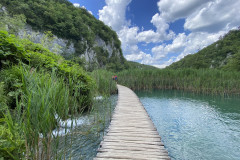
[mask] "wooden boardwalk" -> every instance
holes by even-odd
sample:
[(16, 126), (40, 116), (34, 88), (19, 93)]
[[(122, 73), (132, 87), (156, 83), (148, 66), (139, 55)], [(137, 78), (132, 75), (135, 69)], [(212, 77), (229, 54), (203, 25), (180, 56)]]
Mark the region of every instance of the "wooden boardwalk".
[(165, 149), (160, 137), (147, 113), (144, 108), (139, 99), (133, 91), (126, 87), (118, 85), (118, 102), (116, 107), (109, 127), (108, 132), (101, 144), (96, 157), (95, 156), (94, 160), (104, 160), (122, 159), (130, 160), (128, 159), (141, 160), (149, 160), (170, 159), (168, 153)]

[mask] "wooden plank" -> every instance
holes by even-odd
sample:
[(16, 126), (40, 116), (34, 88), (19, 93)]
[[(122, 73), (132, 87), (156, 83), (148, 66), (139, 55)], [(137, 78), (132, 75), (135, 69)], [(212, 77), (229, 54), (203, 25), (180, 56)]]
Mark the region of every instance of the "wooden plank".
[(161, 155), (166, 154), (164, 155), (168, 155), (168, 153), (164, 148), (160, 150), (158, 148), (152, 149), (154, 148), (143, 148), (135, 147), (131, 147), (125, 146), (127, 147), (106, 147), (98, 149), (98, 152), (112, 152), (123, 151), (138, 152), (145, 153), (147, 152), (148, 154), (152, 153), (150, 154), (154, 153), (153, 154), (157, 153)]
[(159, 135), (157, 134), (147, 135), (149, 134), (143, 134), (140, 132), (136, 133), (132, 132), (127, 132), (123, 133), (125, 132), (119, 133), (114, 132), (116, 133), (114, 133), (110, 132), (106, 135), (109, 136), (119, 136), (128, 137), (126, 136), (131, 137), (136, 137), (136, 136), (140, 138), (146, 138), (150, 137), (155, 138), (159, 138)]
[(140, 150), (126, 149), (128, 150), (124, 149), (120, 150), (121, 149), (100, 149), (99, 148), (98, 153), (107, 153), (107, 152), (111, 154), (111, 153), (118, 154), (127, 154), (125, 153), (131, 154), (144, 155), (148, 154), (146, 155), (157, 156), (168, 156), (168, 152), (167, 151), (159, 150), (149, 150), (141, 151), (143, 150), (139, 151)]
[(167, 151), (164, 146), (158, 133), (146, 111), (138, 98), (135, 93), (126, 87), (118, 85), (118, 90), (119, 94), (118, 102), (112, 117), (110, 125), (106, 135), (100, 145), (97, 155), (94, 159), (97, 160), (106, 160), (117, 159), (126, 160), (130, 159), (135, 160), (145, 160), (166, 159), (170, 159)]
[(123, 134), (125, 137), (126, 135), (125, 134), (129, 134), (130, 135), (134, 134), (138, 135), (142, 136), (140, 135), (149, 136), (156, 136), (154, 135), (159, 136), (159, 134), (155, 131), (142, 131), (144, 132), (140, 131), (125, 131), (117, 130), (119, 131), (113, 130), (108, 130), (108, 134)]
[(105, 142), (115, 142), (119, 143), (122, 142), (127, 143), (142, 144), (147, 144), (156, 145), (163, 146), (164, 144), (162, 142), (158, 141), (150, 141), (152, 142), (144, 141), (136, 141), (132, 140), (134, 141), (123, 140), (119, 140), (115, 139), (117, 140), (111, 139), (104, 139)]
[(102, 147), (98, 149), (126, 149), (137, 150), (141, 150), (145, 151), (149, 149), (156, 150), (163, 150), (167, 152), (164, 146), (151, 145), (133, 144), (128, 144), (127, 146), (123, 144), (117, 144), (111, 143), (113, 144), (107, 144), (100, 146)]
[(131, 159), (146, 160), (161, 159), (169, 160), (170, 159), (169, 157), (164, 155), (162, 156), (155, 155), (141, 154), (127, 153), (127, 152), (123, 154), (124, 153), (110, 153), (108, 152), (100, 153), (101, 152), (97, 153), (97, 157), (100, 158), (112, 158), (125, 159), (123, 158), (127, 159)]

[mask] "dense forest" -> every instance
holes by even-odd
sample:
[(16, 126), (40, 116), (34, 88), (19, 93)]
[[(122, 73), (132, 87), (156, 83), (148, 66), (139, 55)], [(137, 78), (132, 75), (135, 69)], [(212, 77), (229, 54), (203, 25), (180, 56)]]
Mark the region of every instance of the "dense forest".
[[(114, 70), (120, 70), (126, 68), (125, 60), (122, 53), (121, 47), (121, 43), (116, 33), (109, 27), (102, 22), (103, 21), (98, 20), (85, 9), (84, 8), (74, 7), (73, 4), (66, 0), (10, 0), (1, 0), (0, 4), (6, 8), (10, 15), (10, 16), (25, 15), (27, 24), (31, 25), (33, 29), (43, 31), (51, 31), (53, 34), (58, 36), (58, 37), (70, 40), (74, 43), (75, 53), (74, 57), (78, 57), (86, 52), (86, 50), (91, 49), (97, 54), (97, 62), (99, 63), (97, 67), (92, 65), (94, 69), (98, 67), (102, 68), (106, 66), (107, 69)], [(105, 43), (113, 46), (114, 48), (113, 52), (110, 58), (108, 58), (109, 54), (105, 49), (102, 53), (103, 48), (95, 46), (95, 38), (100, 37)], [(68, 55), (68, 53), (63, 53), (63, 55)], [(120, 52), (120, 55), (115, 54)]]
[(173, 69), (186, 68), (202, 69), (205, 68), (214, 68), (226, 70), (236, 71), (240, 71), (240, 30), (233, 30), (229, 32), (229, 33), (222, 37), (216, 42), (206, 47), (195, 54), (188, 55), (179, 61), (174, 63), (167, 68)]
[(109, 43), (113, 41), (117, 49), (121, 49), (121, 44), (118, 39), (117, 34), (102, 22), (96, 19), (86, 10), (82, 8), (78, 8), (74, 7), (72, 3), (71, 3), (66, 0), (10, 0), (12, 1), (6, 0), (2, 0), (1, 3), (3, 6), (7, 7), (7, 10), (12, 14), (17, 14), (15, 15), (23, 14), (27, 17), (26, 22), (36, 29), (43, 30), (52, 31), (52, 33), (60, 37), (70, 39), (77, 40), (76, 44), (78, 43), (82, 43), (81, 40), (87, 40), (88, 45), (92, 46), (94, 42), (95, 36), (99, 36), (105, 41)]

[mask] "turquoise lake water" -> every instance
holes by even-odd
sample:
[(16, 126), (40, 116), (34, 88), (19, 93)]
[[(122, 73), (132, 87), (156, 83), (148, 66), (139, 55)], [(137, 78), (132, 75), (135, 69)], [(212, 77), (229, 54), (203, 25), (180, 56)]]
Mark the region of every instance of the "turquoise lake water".
[[(117, 95), (110, 96), (112, 97), (96, 100), (94, 103), (94, 110), (90, 113), (81, 116), (75, 120), (67, 122), (70, 127), (72, 122), (73, 124), (77, 123), (77, 125), (72, 128), (66, 128), (70, 130), (67, 134), (63, 134), (59, 139), (59, 143), (58, 154), (63, 156), (59, 159), (63, 159), (80, 160), (92, 160), (96, 156), (98, 148), (109, 125), (111, 116), (117, 102)], [(66, 129), (64, 127), (62, 133), (64, 133)]]
[(240, 98), (203, 95), (189, 93), (176, 91), (154, 91), (150, 92), (136, 92), (151, 118), (157, 129), (167, 150), (172, 159), (181, 160), (240, 160)]

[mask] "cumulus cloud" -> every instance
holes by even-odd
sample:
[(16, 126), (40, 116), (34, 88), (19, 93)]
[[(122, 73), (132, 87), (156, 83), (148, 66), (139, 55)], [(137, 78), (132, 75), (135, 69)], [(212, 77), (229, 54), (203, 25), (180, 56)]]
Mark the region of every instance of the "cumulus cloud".
[[(101, 10), (99, 10), (99, 19), (103, 21), (106, 24), (112, 27), (117, 33), (122, 43), (122, 47), (124, 55), (128, 60), (142, 62), (140, 63), (149, 64), (162, 68), (174, 62), (179, 60), (188, 54), (192, 54), (216, 41), (222, 35), (226, 33), (231, 29), (236, 28), (240, 23), (240, 0), (160, 0), (157, 4), (159, 9), (159, 13), (154, 14), (150, 22), (155, 28), (148, 30), (141, 29), (137, 26), (131, 27), (131, 21), (126, 19), (125, 13), (128, 5), (131, 3), (131, 0), (105, 0), (106, 6)], [(174, 33), (174, 31), (170, 30), (170, 25), (179, 19), (185, 19), (184, 29), (191, 32), (185, 33)], [(138, 46), (141, 41), (146, 44), (154, 43), (155, 47), (151, 48), (150, 53), (146, 53), (140, 50)]]
[(137, 44), (138, 42), (136, 38), (136, 37), (138, 33), (139, 28), (137, 27), (132, 27), (130, 28), (126, 26), (124, 27), (119, 31), (118, 30), (118, 35), (120, 40), (122, 43), (122, 48), (124, 53), (133, 54), (137, 52), (138, 52), (138, 48)]
[(138, 34), (137, 37), (138, 42), (144, 42), (148, 43), (152, 42), (155, 43), (160, 41), (159, 36), (160, 38), (160, 35), (152, 30), (147, 30), (149, 31), (143, 31)]
[(217, 32), (220, 30), (228, 30), (240, 24), (240, 1), (232, 0), (217, 0), (209, 3), (198, 11), (186, 18), (185, 29), (188, 29), (192, 31), (198, 31), (213, 32)]
[(151, 23), (156, 27), (156, 31), (151, 30), (143, 31), (138, 34), (137, 38), (139, 42), (143, 42), (150, 43), (150, 42), (154, 43), (161, 42), (165, 40), (172, 40), (170, 39), (174, 38), (175, 34), (172, 30), (168, 31), (169, 29), (169, 24), (167, 24), (165, 20), (157, 13), (152, 18)]
[[(167, 23), (161, 28), (166, 31), (168, 28), (167, 24), (184, 17), (186, 21), (183, 28), (192, 32), (188, 35), (184, 34), (186, 33), (181, 33), (174, 37), (172, 43), (166, 45), (162, 44), (151, 49), (154, 58), (160, 60), (164, 58), (166, 59), (161, 65), (155, 65), (162, 68), (163, 67), (179, 60), (188, 54), (192, 54), (218, 40), (221, 35), (226, 34), (230, 30), (237, 27), (240, 23), (240, 17), (238, 16), (240, 13), (240, 1), (230, 0), (205, 0), (201, 1), (195, 0), (189, 0), (185, 3), (186, 0), (162, 0), (158, 2), (160, 14), (156, 15), (155, 19), (159, 19), (162, 20), (158, 22), (154, 25)], [(175, 55), (168, 59), (165, 58), (172, 54)]]
[(178, 35), (177, 36), (173, 41), (172, 43), (167, 45), (163, 44), (152, 48), (152, 51), (154, 58), (158, 60), (163, 58), (167, 56), (168, 54), (173, 53), (181, 53), (184, 49), (186, 47), (187, 37), (185, 34), (186, 33), (182, 33)]
[(141, 51), (137, 54), (132, 54), (126, 55), (126, 59), (130, 61), (139, 61), (140, 59), (140, 62), (146, 64), (150, 64), (152, 61), (152, 56), (149, 54), (144, 53), (144, 52)]
[[(142, 63), (150, 63), (151, 59), (151, 55), (145, 53), (138, 48), (138, 42), (142, 41), (146, 42), (150, 42), (151, 36), (150, 38), (149, 32), (140, 34), (138, 33), (140, 32), (139, 27), (130, 27), (130, 21), (126, 20), (125, 12), (126, 12), (127, 7), (131, 1), (132, 0), (105, 0), (106, 4), (106, 6), (104, 6), (102, 10), (99, 10), (99, 19), (109, 26), (113, 28), (117, 33), (121, 42), (122, 42), (122, 49), (125, 56), (127, 60), (134, 61), (138, 61)], [(153, 34), (155, 34), (155, 41), (157, 41), (156, 38), (160, 35), (156, 35), (154, 32)], [(149, 39), (149, 41), (146, 40)]]
[(99, 10), (99, 19), (105, 23), (106, 24), (112, 27), (115, 31), (119, 31), (127, 22), (126, 23), (125, 16), (126, 8), (131, 1), (132, 0), (105, 0), (106, 4), (106, 6), (104, 6), (102, 10)]
[(188, 16), (194, 12), (198, 9), (202, 7), (201, 6), (212, 0), (160, 0), (158, 3), (159, 10), (161, 13), (161, 17), (167, 21), (168, 22), (170, 22), (176, 20), (180, 18), (184, 18)]

